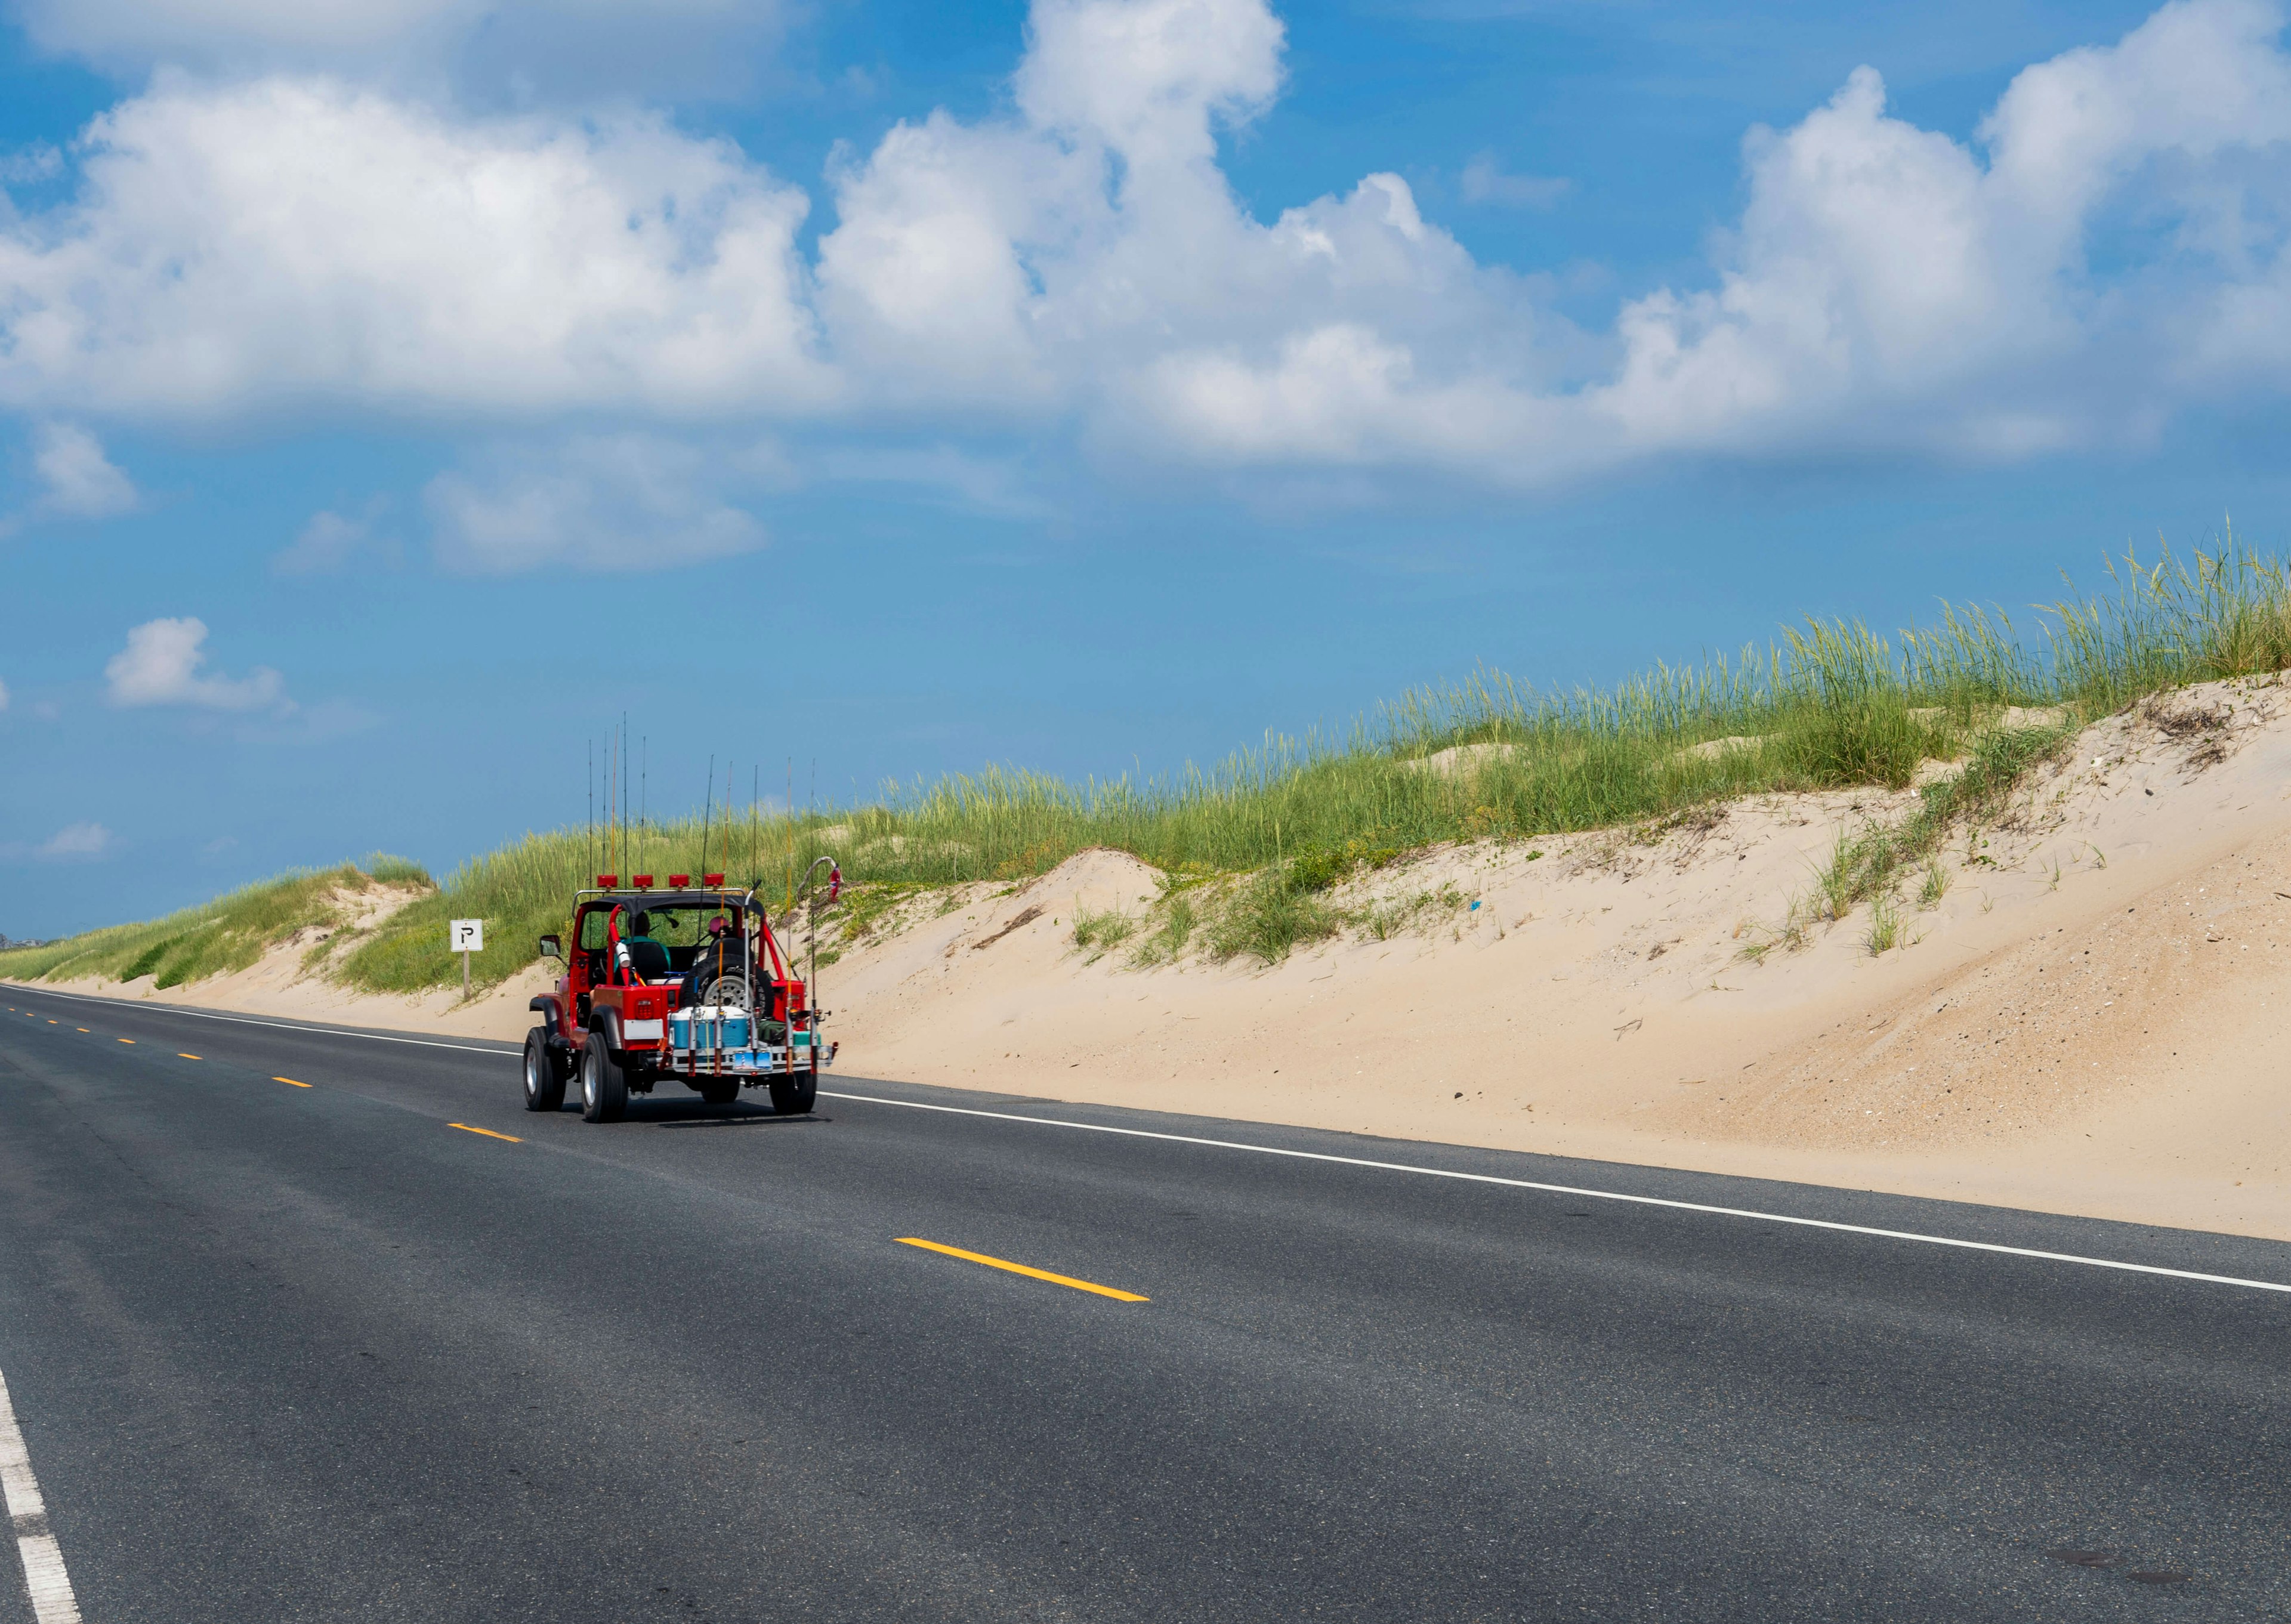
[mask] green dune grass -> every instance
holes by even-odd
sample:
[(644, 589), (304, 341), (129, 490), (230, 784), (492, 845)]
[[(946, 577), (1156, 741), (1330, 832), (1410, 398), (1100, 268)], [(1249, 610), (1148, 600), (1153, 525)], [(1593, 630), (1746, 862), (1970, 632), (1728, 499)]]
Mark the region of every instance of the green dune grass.
[(150, 975), (161, 989), (250, 967), (271, 946), (312, 928), (340, 931), (348, 922), (341, 894), (369, 892), (378, 884), (435, 888), (425, 869), (407, 860), (379, 853), (332, 869), (294, 872), (250, 885), (206, 903), (155, 921), (110, 927), (43, 945), (0, 952), (0, 977), (63, 981), (92, 976), (124, 981)]
[[(624, 830), (556, 830), (471, 860), (342, 954), (334, 973), (366, 989), (410, 991), (458, 982), (460, 963), (444, 949), (447, 918), (485, 918), (488, 945), (472, 969), (490, 986), (533, 961), (537, 936), (566, 926), (571, 891), (596, 872), (725, 872), (783, 907), (814, 857), (839, 856), (862, 919), (882, 899), (958, 882), (1030, 878), (1091, 846), (1122, 849), (1164, 871), (1187, 921), (1170, 951), (1182, 951), (1197, 913), (1187, 884), (1214, 879), (1199, 914), (1208, 951), (1272, 959), (1334, 927), (1319, 895), (1361, 865), (1444, 841), (1545, 835), (1660, 821), (1747, 794), (1909, 784), (1924, 759), (1965, 760), (1966, 772), (1925, 790), (1908, 822), (1841, 849), (1823, 888), (1831, 916), (1891, 888), (1929, 855), (1949, 826), (1984, 813), (2085, 723), (2179, 685), (2291, 668), (2291, 574), (2228, 540), (2217, 551), (2111, 567), (2106, 591), (2038, 607), (2025, 630), (2002, 611), (1943, 605), (1936, 623), (1886, 638), (1857, 622), (1812, 620), (1767, 648), (1648, 673), (1609, 689), (1540, 693), (1497, 674), (1412, 694), (1362, 719), (1341, 738), (1282, 739), (1168, 779), (1070, 781), (1006, 768), (886, 788), (875, 802), (827, 812), (689, 818)], [(169, 972), (239, 961), (251, 935), (196, 937), (228, 897), (206, 909), (0, 957), (0, 974), (77, 974), (73, 963), (124, 964), (156, 950)], [(1999, 725), (2008, 706), (2049, 713)], [(241, 914), (252, 912), (258, 886), (235, 895)], [(308, 876), (272, 883), (283, 896)]]

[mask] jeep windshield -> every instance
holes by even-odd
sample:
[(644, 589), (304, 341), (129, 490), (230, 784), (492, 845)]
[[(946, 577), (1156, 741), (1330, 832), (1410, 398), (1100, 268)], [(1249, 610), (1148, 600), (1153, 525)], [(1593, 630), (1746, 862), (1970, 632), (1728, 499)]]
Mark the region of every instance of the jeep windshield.
[(722, 934), (727, 947), (736, 946), (741, 936), (740, 911), (736, 904), (726, 905), (674, 903), (649, 905), (638, 902), (624, 902), (622, 929), (625, 935), (647, 937), (672, 951), (696, 948)]

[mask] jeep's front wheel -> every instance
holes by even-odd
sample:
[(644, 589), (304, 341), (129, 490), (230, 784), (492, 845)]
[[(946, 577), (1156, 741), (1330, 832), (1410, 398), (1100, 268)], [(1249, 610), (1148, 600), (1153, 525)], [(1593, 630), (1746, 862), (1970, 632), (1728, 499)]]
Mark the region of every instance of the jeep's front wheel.
[(791, 1074), (776, 1075), (770, 1081), (769, 1092), (775, 1112), (781, 1115), (806, 1114), (814, 1109), (818, 1079), (816, 1068)]
[(583, 1120), (591, 1122), (620, 1122), (625, 1112), (627, 1095), (626, 1073), (612, 1059), (604, 1033), (592, 1031), (588, 1035), (581, 1062)]
[(555, 1112), (562, 1106), (567, 1081), (565, 1073), (548, 1044), (546, 1028), (536, 1026), (530, 1030), (524, 1049), (524, 1084), (525, 1109), (533, 1112)]

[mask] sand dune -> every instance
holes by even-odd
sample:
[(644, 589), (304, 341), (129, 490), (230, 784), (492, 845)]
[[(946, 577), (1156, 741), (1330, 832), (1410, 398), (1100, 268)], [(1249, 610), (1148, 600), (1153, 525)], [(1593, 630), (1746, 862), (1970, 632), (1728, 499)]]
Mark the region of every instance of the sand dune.
[[(1732, 1172), (2291, 1239), (2291, 694), (2272, 679), (2206, 687), (2094, 727), (1992, 827), (1960, 834), (1941, 861), (1949, 888), (1931, 907), (1905, 896), (1903, 946), (1873, 957), (1864, 912), (1812, 930), (1804, 946), (1744, 956), (1784, 921), (1843, 831), (1904, 816), (1912, 797), (1882, 792), (1763, 798), (1669, 829), (1443, 848), (1355, 882), (1337, 901), (1419, 908), (1399, 935), (1328, 943), (1269, 969), (1191, 959), (1150, 969), (1075, 945), (1076, 911), (1145, 910), (1159, 876), (1121, 853), (1086, 852), (1032, 883), (973, 886), (918, 900), (820, 977), (848, 1073)], [(518, 1036), (537, 973), (472, 1004), (357, 997), (302, 979), (284, 953), (250, 972), (166, 994), (174, 1001), (380, 1025)]]

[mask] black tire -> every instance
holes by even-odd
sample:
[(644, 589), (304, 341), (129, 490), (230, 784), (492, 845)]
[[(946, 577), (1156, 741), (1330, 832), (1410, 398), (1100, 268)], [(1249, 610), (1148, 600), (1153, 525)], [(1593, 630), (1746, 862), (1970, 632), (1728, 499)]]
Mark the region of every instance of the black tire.
[(583, 1120), (591, 1122), (610, 1122), (622, 1121), (627, 1104), (627, 1080), (623, 1068), (613, 1060), (603, 1032), (590, 1032), (581, 1059)]
[(768, 1086), (774, 1111), (779, 1115), (796, 1115), (808, 1113), (814, 1109), (818, 1081), (816, 1070), (813, 1069), (790, 1074), (774, 1075)]
[(548, 1042), (546, 1028), (536, 1026), (529, 1032), (524, 1049), (524, 1083), (525, 1108), (531, 1112), (555, 1112), (562, 1107), (567, 1082), (566, 1071)]
[(719, 1106), (730, 1105), (737, 1099), (741, 1085), (736, 1076), (728, 1078), (703, 1080), (697, 1086), (702, 1098), (708, 1105)]

